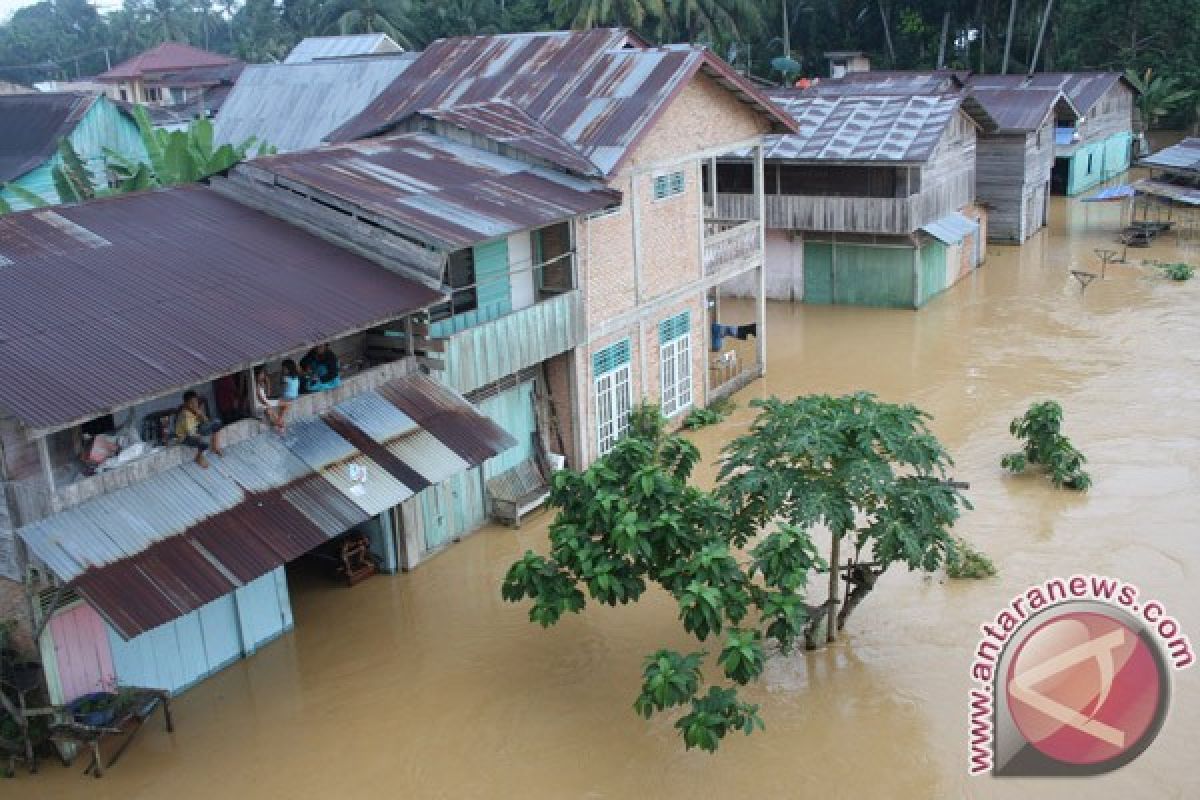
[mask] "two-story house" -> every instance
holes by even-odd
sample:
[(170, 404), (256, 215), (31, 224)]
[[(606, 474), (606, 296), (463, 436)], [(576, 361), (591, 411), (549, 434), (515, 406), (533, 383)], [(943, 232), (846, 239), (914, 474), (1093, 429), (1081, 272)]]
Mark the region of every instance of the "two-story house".
[[(725, 153), (758, 149), (763, 132), (792, 130), (795, 124), (721, 62), (699, 47), (648, 48), (621, 30), (462, 38), (435, 43), (326, 147), (254, 160), (211, 186), (123, 197), (75, 207), (49, 219), (34, 211), (9, 218), (23, 232), (0, 242), (42, 241), (33, 249), (0, 250), (29, 284), (19, 296), (31, 298), (42, 261), (53, 257), (87, 274), (57, 283), (53, 307), (88, 329), (86, 353), (72, 350), (77, 337), (46, 321), (8, 343), (19, 378), (1, 392), (9, 531), (17, 532), (0, 614), (50, 620), (40, 643), (57, 700), (115, 681), (180, 689), (293, 625), (287, 571), (293, 560), (352, 529), (365, 534), (385, 570), (412, 566), (485, 521), (488, 480), (545, 450), (581, 467), (607, 450), (625, 431), (628, 412), (639, 399), (658, 402), (675, 421), (693, 405), (743, 384), (763, 369), (763, 295), (743, 323), (758, 322), (758, 359), (741, 374), (710, 379), (707, 336), (719, 287), (751, 273), (762, 282), (761, 148), (756, 169), (760, 213), (751, 218), (714, 220), (702, 207), (700, 165)], [(256, 419), (240, 420), (222, 430), (224, 452), (202, 468), (188, 447), (160, 440), (184, 389), (198, 390), (220, 411), (245, 391), (257, 366), (271, 375), (321, 341), (329, 341), (345, 366), (341, 385), (295, 400), (282, 435)], [(22, 590), (34, 612), (19, 611)]]
[(1107, 72), (1074, 72), (1070, 73), (1037, 73), (1028, 76), (1012, 75), (973, 75), (969, 80), (969, 89), (994, 89), (1024, 91), (1059, 90), (1070, 100), (1071, 109), (1055, 121), (1055, 162), (1051, 178), (1051, 188), (1055, 193), (1074, 196), (1127, 170), (1132, 156), (1134, 99), (1137, 91), (1122, 74)]
[(186, 110), (193, 116), (213, 116), (219, 109), (245, 64), (237, 59), (199, 49), (183, 43), (167, 41), (112, 67), (94, 78), (97, 82), (109, 86), (110, 98), (121, 102)]
[[(975, 202), (975, 155), (978, 130), (992, 124), (978, 107), (955, 93), (920, 96), (901, 94), (820, 94), (784, 90), (771, 95), (795, 119), (799, 133), (769, 137), (766, 146), (766, 292), (769, 297), (816, 303), (918, 308), (982, 263), (987, 216)], [(752, 210), (750, 162), (744, 158), (719, 161), (710, 193), (721, 215), (737, 217)]]

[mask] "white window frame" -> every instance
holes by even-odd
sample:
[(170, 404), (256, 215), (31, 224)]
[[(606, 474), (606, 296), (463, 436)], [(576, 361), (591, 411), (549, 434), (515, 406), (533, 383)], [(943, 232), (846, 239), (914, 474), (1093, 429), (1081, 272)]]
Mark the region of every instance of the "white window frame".
[(690, 331), (660, 345), (660, 370), (661, 408), (665, 417), (670, 418), (692, 407), (693, 401)]
[(683, 168), (669, 172), (661, 173), (654, 176), (652, 186), (652, 190), (654, 202), (660, 202), (681, 196), (686, 192), (687, 180), (686, 172)]
[(632, 405), (632, 391), (630, 363), (626, 362), (611, 370), (595, 376), (594, 381), (596, 413), (597, 451), (600, 456), (607, 454), (629, 429), (629, 418)]

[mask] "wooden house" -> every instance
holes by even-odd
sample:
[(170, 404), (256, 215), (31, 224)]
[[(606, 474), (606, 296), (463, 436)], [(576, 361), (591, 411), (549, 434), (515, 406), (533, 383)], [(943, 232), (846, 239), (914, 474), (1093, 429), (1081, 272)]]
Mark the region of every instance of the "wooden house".
[(1056, 159), (1055, 131), (1057, 125), (1071, 123), (1079, 116), (1070, 101), (1059, 89), (1005, 89), (973, 88), (970, 95), (995, 122), (995, 126), (979, 133), (976, 151), (976, 189), (978, 202), (988, 208), (988, 240), (1020, 244), (1047, 224), (1051, 179)]
[(113, 67), (95, 78), (97, 82), (108, 86), (111, 99), (127, 103), (192, 109), (195, 116), (211, 116), (217, 113), (245, 64), (239, 60), (176, 42), (164, 42)]
[(145, 160), (147, 156), (136, 124), (128, 114), (106, 97), (92, 93), (35, 93), (0, 95), (0, 197), (11, 209), (18, 210), (30, 207), (23, 197), (3, 185), (10, 183), (34, 193), (49, 203), (58, 203), (52, 172), (61, 162), (58, 148), (60, 140), (67, 139), (88, 168), (97, 186), (107, 186), (104, 150), (109, 149), (134, 159)]
[[(982, 263), (985, 213), (975, 203), (975, 154), (978, 131), (987, 118), (957, 95), (911, 96), (862, 94), (817, 96), (800, 92), (781, 92), (772, 96), (797, 122), (799, 133), (768, 138), (766, 157), (766, 292), (769, 297), (807, 302), (918, 308)], [(750, 211), (748, 162), (727, 159), (717, 164), (715, 186), (709, 188), (719, 214), (736, 216)]]
[(1129, 168), (1132, 156), (1135, 89), (1121, 74), (1109, 72), (1075, 72), (1071, 73), (1037, 73), (1031, 76), (1009, 75), (973, 75), (969, 81), (970, 88), (1027, 91), (1059, 90), (1067, 97), (1071, 106), (1066, 115), (1055, 120), (1055, 162), (1051, 176), (1051, 188), (1054, 193), (1074, 196), (1118, 175)]

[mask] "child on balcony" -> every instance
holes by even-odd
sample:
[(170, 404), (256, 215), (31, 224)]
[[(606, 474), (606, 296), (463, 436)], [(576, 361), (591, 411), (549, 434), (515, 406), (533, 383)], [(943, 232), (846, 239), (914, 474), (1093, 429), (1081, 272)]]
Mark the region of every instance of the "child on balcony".
[(258, 367), (255, 371), (255, 393), (256, 405), (266, 419), (281, 436), (285, 431), (285, 418), (287, 409), (290, 404), (288, 398), (270, 398), (268, 377), (263, 367)]
[(177, 415), (175, 430), (176, 435), (184, 445), (193, 447), (197, 450), (195, 461), (200, 467), (208, 468), (208, 463), (205, 452), (211, 448), (215, 454), (222, 455), (220, 444), (220, 420), (209, 418), (206, 413), (199, 397), (195, 391), (189, 390), (183, 394), (183, 403)]

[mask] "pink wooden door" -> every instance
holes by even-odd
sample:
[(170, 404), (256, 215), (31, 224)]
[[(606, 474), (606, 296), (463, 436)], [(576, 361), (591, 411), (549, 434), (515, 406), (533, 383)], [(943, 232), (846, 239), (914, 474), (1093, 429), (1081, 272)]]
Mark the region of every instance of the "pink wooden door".
[(98, 614), (85, 602), (52, 617), (48, 626), (54, 647), (63, 700), (67, 702), (90, 692), (112, 689), (116, 682), (111, 651), (106, 626)]

